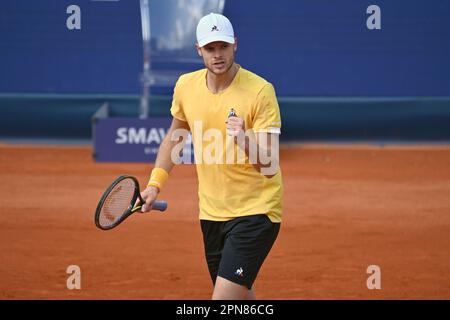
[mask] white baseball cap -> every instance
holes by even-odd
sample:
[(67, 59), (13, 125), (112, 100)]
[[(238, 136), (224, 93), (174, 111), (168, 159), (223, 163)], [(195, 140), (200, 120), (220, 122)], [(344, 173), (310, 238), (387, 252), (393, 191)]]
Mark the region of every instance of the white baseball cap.
[(222, 41), (234, 44), (235, 40), (234, 37), (234, 33), (232, 25), (228, 18), (220, 14), (211, 13), (201, 18), (197, 26), (196, 33), (197, 41), (199, 46), (202, 47), (207, 44), (216, 41)]

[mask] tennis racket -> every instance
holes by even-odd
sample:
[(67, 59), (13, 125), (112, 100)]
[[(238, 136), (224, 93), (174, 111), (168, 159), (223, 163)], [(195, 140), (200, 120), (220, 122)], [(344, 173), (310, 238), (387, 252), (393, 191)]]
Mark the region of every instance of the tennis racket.
[[(145, 201), (141, 198), (139, 184), (135, 177), (127, 175), (124, 175), (117, 178), (105, 191), (98, 204), (95, 214), (95, 223), (97, 227), (103, 230), (109, 230), (117, 226), (132, 214), (140, 210)], [(155, 201), (152, 206), (152, 208), (160, 211), (165, 211), (167, 208), (167, 201)], [(137, 200), (139, 201), (135, 207), (135, 205)]]

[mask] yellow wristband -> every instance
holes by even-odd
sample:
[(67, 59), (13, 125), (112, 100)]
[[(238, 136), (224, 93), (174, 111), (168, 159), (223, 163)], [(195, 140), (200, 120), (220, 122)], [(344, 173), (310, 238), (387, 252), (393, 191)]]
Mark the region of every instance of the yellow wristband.
[(154, 168), (151, 173), (150, 179), (147, 185), (147, 187), (149, 186), (153, 186), (159, 189), (159, 191), (160, 191), (167, 180), (169, 175), (167, 171), (161, 168)]

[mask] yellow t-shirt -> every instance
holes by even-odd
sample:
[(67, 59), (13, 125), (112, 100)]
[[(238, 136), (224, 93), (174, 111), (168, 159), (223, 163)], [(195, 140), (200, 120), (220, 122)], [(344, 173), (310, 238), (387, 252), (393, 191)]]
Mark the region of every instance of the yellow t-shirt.
[[(274, 177), (268, 178), (256, 170), (245, 156), (245, 164), (240, 164), (227, 162), (227, 149), (233, 141), (226, 133), (226, 121), (231, 108), (236, 111), (237, 116), (244, 119), (245, 129), (252, 128), (254, 132), (267, 132), (280, 133), (281, 123), (279, 107), (273, 86), (264, 79), (249, 71), (239, 67), (237, 74), (228, 88), (216, 94), (212, 93), (206, 85), (207, 68), (183, 75), (178, 80), (175, 87), (171, 110), (171, 114), (178, 119), (189, 123), (196, 155), (204, 154), (224, 160), (219, 162), (196, 157), (196, 166), (199, 184), (198, 194), (199, 196), (200, 220), (226, 221), (237, 217), (258, 214), (267, 214), (272, 222), (281, 222), (281, 205), (283, 193), (282, 179), (280, 168)], [(238, 147), (234, 145), (234, 159), (237, 159)]]

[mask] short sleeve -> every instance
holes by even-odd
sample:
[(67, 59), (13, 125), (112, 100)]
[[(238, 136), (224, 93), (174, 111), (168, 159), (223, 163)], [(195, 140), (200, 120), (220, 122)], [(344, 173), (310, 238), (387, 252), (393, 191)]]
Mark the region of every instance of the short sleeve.
[(185, 122), (187, 121), (184, 112), (181, 99), (180, 79), (179, 78), (175, 86), (174, 91), (171, 108), (170, 111), (173, 117)]
[(280, 134), (281, 132), (281, 120), (279, 107), (274, 88), (271, 83), (267, 83), (263, 88), (258, 95), (257, 100), (255, 105), (253, 121), (253, 128), (252, 128), (254, 132), (264, 132)]

